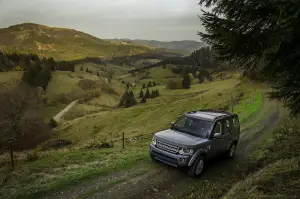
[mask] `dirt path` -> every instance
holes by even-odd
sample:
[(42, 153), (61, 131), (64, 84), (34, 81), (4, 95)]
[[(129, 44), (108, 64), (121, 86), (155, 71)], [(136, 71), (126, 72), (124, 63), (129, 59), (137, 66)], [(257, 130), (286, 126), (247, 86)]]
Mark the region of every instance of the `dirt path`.
[(219, 176), (230, 178), (235, 172), (236, 165), (242, 162), (251, 149), (269, 133), (273, 131), (281, 120), (283, 113), (283, 109), (276, 102), (272, 102), (272, 110), (259, 121), (254, 127), (248, 128), (242, 134), (235, 160), (224, 160), (212, 161), (208, 163), (206, 171), (200, 179), (192, 179), (184, 172), (174, 168), (160, 164), (157, 167), (149, 169), (138, 166), (127, 171), (113, 174), (107, 177), (101, 177), (98, 179), (73, 187), (66, 192), (58, 193), (50, 197), (46, 197), (47, 199), (54, 198), (75, 198), (104, 199), (157, 199), (163, 198), (166, 199), (175, 198), (184, 191), (192, 184), (198, 181), (208, 181), (216, 180)]

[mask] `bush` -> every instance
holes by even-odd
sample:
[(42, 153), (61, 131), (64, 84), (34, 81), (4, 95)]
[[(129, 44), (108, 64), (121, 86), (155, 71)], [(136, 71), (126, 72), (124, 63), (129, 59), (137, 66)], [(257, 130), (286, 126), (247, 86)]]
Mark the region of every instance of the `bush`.
[(36, 152), (37, 151), (30, 151), (32, 152), (28, 152), (26, 155), (26, 160), (31, 162), (37, 160), (38, 160), (39, 157), (38, 156)]
[(188, 89), (190, 88), (191, 83), (191, 79), (189, 74), (185, 74), (187, 75), (184, 75), (184, 80), (183, 78), (182, 84), (183, 88)]
[(52, 118), (49, 122), (49, 125), (54, 128), (57, 128), (55, 127), (59, 126), (58, 122), (56, 121)]
[(97, 88), (101, 87), (100, 86), (96, 81), (86, 79), (82, 79), (84, 80), (80, 80), (78, 83), (78, 86), (84, 90), (91, 90)]
[(57, 149), (58, 149), (72, 145), (72, 142), (70, 140), (58, 139), (52, 139), (47, 141), (41, 145), (40, 146), (39, 148), (42, 150)]
[(169, 89), (173, 89), (171, 90), (178, 89), (182, 89), (182, 80), (178, 79), (168, 79), (166, 84), (166, 88)]
[(86, 102), (95, 98), (100, 97), (101, 93), (101, 91), (99, 90), (90, 90), (86, 92), (85, 92), (84, 96), (79, 101), (80, 103), (85, 102)]

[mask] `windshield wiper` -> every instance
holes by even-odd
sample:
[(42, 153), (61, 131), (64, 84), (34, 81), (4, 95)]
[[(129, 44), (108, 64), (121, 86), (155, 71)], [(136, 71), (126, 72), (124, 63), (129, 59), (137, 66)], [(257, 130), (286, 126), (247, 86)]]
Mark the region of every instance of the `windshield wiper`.
[(176, 130), (181, 132), (195, 136), (199, 136), (196, 134), (182, 129), (177, 129), (176, 127)]

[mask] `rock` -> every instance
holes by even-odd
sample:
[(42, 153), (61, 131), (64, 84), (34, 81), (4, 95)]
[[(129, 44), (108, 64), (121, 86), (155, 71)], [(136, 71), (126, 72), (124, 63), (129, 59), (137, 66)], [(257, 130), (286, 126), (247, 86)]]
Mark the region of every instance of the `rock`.
[(155, 188), (152, 188), (153, 191), (157, 193), (159, 190)]

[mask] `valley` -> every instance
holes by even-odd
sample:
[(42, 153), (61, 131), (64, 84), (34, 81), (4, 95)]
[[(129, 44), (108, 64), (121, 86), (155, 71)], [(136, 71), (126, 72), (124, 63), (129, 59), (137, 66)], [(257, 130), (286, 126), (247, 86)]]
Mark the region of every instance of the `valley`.
[[(250, 47), (238, 48), (234, 38), (226, 43), (226, 48), (222, 46), (228, 37), (221, 38), (210, 46), (202, 42), (186, 40), (178, 41), (169, 41), (117, 39), (102, 39), (83, 32), (71, 29), (51, 27), (32, 23), (25, 23), (0, 29), (0, 198), (7, 199), (81, 199), (85, 198), (106, 199), (124, 198), (133, 199), (215, 199), (298, 198), (300, 194), (299, 125), (297, 84), (291, 81), (297, 71), (293, 71), (283, 79), (285, 74), (283, 67), (279, 67), (281, 72), (270, 75), (273, 70), (263, 68), (263, 61), (251, 55), (244, 55)], [(205, 173), (199, 178), (191, 179), (185, 169), (173, 168), (151, 160), (149, 156), (149, 146), (155, 133), (170, 128), (170, 123), (177, 120), (184, 113), (203, 109), (213, 109), (233, 112), (238, 115), (241, 128), (241, 134), (235, 159), (231, 160), (222, 157), (205, 162)], [(210, 33), (198, 33), (209, 42), (221, 35), (207, 35), (219, 28), (213, 27)], [(263, 52), (255, 49), (256, 56), (271, 55), (271, 51)], [(267, 65), (280, 63), (274, 57)], [(229, 50), (233, 46), (239, 49)]]

